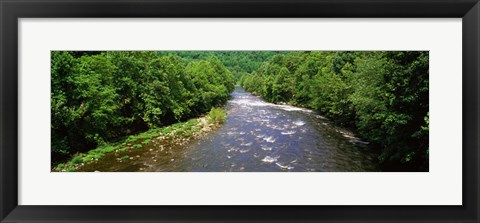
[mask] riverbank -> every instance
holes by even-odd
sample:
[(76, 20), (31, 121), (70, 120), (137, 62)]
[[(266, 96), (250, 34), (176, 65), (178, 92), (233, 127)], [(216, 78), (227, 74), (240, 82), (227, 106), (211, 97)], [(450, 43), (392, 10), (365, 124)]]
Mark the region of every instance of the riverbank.
[[(206, 115), (198, 118), (191, 119), (186, 122), (182, 122), (160, 128), (155, 128), (136, 135), (132, 135), (121, 141), (101, 146), (86, 153), (79, 153), (75, 155), (67, 162), (56, 165), (52, 170), (54, 172), (64, 172), (87, 171), (94, 166), (106, 166), (104, 165), (95, 165), (108, 160), (108, 165), (127, 164), (141, 157), (142, 151), (149, 151), (170, 149), (174, 147), (182, 146), (195, 139), (200, 138), (219, 127), (225, 121), (226, 113), (221, 109), (212, 107), (212, 111)], [(110, 162), (113, 160), (117, 162), (114, 163)], [(104, 170), (95, 170), (92, 171), (100, 171)]]

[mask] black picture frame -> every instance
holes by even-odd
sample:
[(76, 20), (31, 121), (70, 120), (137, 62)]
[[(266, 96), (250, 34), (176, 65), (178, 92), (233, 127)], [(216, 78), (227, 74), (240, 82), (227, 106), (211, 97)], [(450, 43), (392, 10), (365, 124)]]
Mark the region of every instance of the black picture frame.
[[(188, 222), (192, 221), (201, 222), (373, 222), (479, 222), (480, 196), (479, 173), (479, 101), (480, 7), (478, 0), (141, 0), (96, 1), (92, 0), (0, 0), (1, 27), (0, 64), (1, 69), (0, 86), (0, 217), (0, 222)], [(72, 18), (74, 17), (102, 18), (141, 17), (212, 17), (216, 18), (235, 17), (293, 17), (404, 18), (463, 18), (462, 27), (463, 43), (463, 103), (463, 205), (459, 206), (40, 206), (30, 206), (18, 205), (18, 100), (18, 18)]]

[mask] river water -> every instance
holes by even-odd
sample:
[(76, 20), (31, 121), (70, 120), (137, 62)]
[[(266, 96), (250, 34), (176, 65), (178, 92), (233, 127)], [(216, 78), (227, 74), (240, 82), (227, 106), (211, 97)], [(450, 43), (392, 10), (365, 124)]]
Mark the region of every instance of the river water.
[[(226, 106), (228, 114), (226, 122), (220, 127), (200, 139), (194, 140), (184, 145), (163, 145), (152, 143), (143, 149), (132, 150), (122, 153), (110, 153), (97, 162), (93, 162), (79, 168), (78, 171), (127, 172), (143, 171), (154, 172), (219, 172), (230, 171), (253, 172), (279, 172), (283, 171), (308, 172), (316, 171), (323, 172), (380, 171), (376, 159), (377, 155), (370, 150), (367, 144), (346, 130), (338, 127), (312, 110), (304, 109), (287, 105), (278, 105), (266, 102), (237, 86)], [(127, 154), (130, 159), (122, 160), (118, 158)]]
[(368, 143), (360, 140), (347, 131), (336, 126), (313, 111), (286, 105), (279, 105), (268, 103), (237, 86), (226, 106), (228, 114), (227, 121), (222, 127), (203, 138), (193, 142), (181, 150), (174, 160), (167, 165), (151, 166), (151, 171), (189, 171), (193, 172), (214, 171), (252, 171), (256, 172), (285, 171), (377, 171), (376, 155), (372, 153), (368, 147)]

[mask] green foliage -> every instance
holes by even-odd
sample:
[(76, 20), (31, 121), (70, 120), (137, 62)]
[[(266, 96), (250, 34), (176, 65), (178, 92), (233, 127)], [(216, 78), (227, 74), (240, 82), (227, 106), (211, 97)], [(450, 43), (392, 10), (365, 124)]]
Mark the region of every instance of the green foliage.
[(76, 169), (72, 167), (68, 167), (67, 169), (66, 167), (66, 172), (74, 172), (75, 170)]
[(106, 146), (99, 147), (94, 150), (89, 151), (89, 154), (102, 153), (107, 153), (112, 152), (120, 148), (118, 146), (108, 145)]
[[(167, 52), (138, 51), (124, 52), (52, 51), (51, 56), (51, 133), (52, 159), (54, 163), (72, 156), (71, 164), (76, 165), (96, 159), (106, 153), (117, 149), (124, 150), (134, 145), (148, 144), (154, 137), (163, 136), (189, 137), (199, 130), (194, 121), (171, 125), (209, 112), (209, 122), (224, 122), (226, 115), (223, 110), (211, 109), (221, 106), (228, 100), (236, 82), (246, 90), (274, 103), (287, 103), (317, 110), (338, 124), (355, 129), (359, 135), (380, 149), (379, 160), (388, 166), (407, 166), (418, 169), (428, 169), (428, 139), (429, 105), (428, 96), (429, 52), (406, 51), (345, 52), (308, 51), (302, 52), (246, 51), (189, 51)], [(139, 132), (144, 132), (124, 139), (121, 145), (109, 146), (114, 141)], [(61, 170), (71, 170), (71, 165), (65, 165)], [(93, 152), (83, 153), (93, 148), (97, 148)]]
[(274, 103), (283, 102), (315, 109), (337, 123), (355, 129), (361, 137), (380, 148), (379, 160), (390, 168), (394, 169), (400, 166), (404, 169), (428, 169), (428, 52), (415, 52), (411, 51), (399, 52), (293, 52), (277, 55), (260, 65), (258, 70), (240, 77), (240, 83), (244, 89), (260, 96), (266, 100)]
[(70, 162), (70, 164), (74, 164), (73, 165), (82, 163), (83, 161), (83, 156), (75, 156)]
[(161, 131), (162, 133), (162, 135), (166, 135), (170, 133), (173, 129), (171, 127), (167, 127), (165, 128)]
[(225, 110), (221, 108), (212, 108), (209, 113), (208, 116), (208, 122), (211, 123), (223, 123), (226, 121), (226, 117), (227, 115)]
[(181, 57), (188, 61), (208, 60), (212, 57), (216, 57), (219, 61), (225, 65), (225, 66), (233, 75), (235, 82), (239, 82), (240, 78), (244, 75), (251, 73), (259, 68), (262, 63), (271, 57), (275, 55), (287, 53), (283, 51), (174, 51), (170, 52), (159, 52), (160, 55), (176, 55)]
[[(191, 119), (186, 122), (182, 122), (158, 129), (158, 128), (153, 129), (134, 135), (129, 135), (126, 139), (98, 147), (85, 153), (77, 153), (67, 162), (56, 165), (53, 169), (55, 171), (74, 172), (79, 164), (85, 164), (99, 159), (103, 157), (108, 153), (130, 150), (131, 149), (138, 149), (147, 148), (144, 146), (151, 143), (154, 138), (159, 138), (161, 133), (162, 136), (167, 135), (170, 139), (177, 140), (175, 139), (181, 140), (192, 137), (194, 133), (199, 132), (202, 128), (202, 124), (199, 120), (200, 118), (195, 119)], [(126, 155), (119, 158), (121, 160), (127, 159), (130, 157)], [(163, 132), (169, 132), (164, 135)]]
[[(234, 78), (232, 74), (223, 64), (220, 60), (213, 56), (199, 60), (185, 60), (176, 55), (162, 55), (153, 51), (128, 51), (99, 52), (75, 51), (71, 52), (63, 51), (51, 51), (51, 74), (52, 78), (51, 105), (51, 128), (52, 162), (57, 162), (79, 152), (84, 152), (96, 147), (105, 145), (126, 135), (149, 129), (154, 129), (204, 114), (214, 106), (219, 106), (226, 102), (234, 88)], [(152, 138), (147, 134), (140, 137), (144, 140)], [(137, 138), (129, 138), (127, 142), (137, 141)]]

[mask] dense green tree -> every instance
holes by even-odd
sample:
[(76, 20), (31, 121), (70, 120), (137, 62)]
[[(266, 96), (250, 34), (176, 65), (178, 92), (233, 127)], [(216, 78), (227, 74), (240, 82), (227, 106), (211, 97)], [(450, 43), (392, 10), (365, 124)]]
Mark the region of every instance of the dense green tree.
[(67, 52), (53, 52), (51, 56), (51, 80), (51, 128), (52, 132), (51, 139), (52, 153), (58, 156), (67, 155), (70, 147), (68, 139), (68, 134), (69, 128), (79, 116), (69, 107), (69, 100), (71, 100), (71, 95), (70, 91), (73, 87), (69, 81), (66, 81), (73, 72), (75, 64), (73, 56)]
[(212, 57), (217, 58), (232, 74), (235, 82), (239, 82), (240, 79), (243, 75), (251, 73), (257, 70), (262, 63), (267, 60), (271, 57), (276, 55), (288, 53), (283, 51), (165, 51), (163, 52), (159, 52), (160, 55), (176, 55), (186, 60), (208, 60)]
[(291, 52), (275, 56), (260, 65), (258, 70), (240, 78), (240, 83), (247, 91), (254, 92), (270, 102), (285, 102), (300, 106), (308, 107), (317, 110), (337, 123), (354, 129), (362, 137), (380, 150), (379, 161), (383, 163), (387, 169), (396, 169), (409, 170), (428, 169), (428, 52), (394, 52), (323, 52)]
[(211, 57), (206, 60), (185, 60), (176, 55), (163, 55), (150, 51), (75, 52), (53, 51), (51, 55), (52, 87), (51, 96), (52, 140), (52, 158), (54, 162), (78, 152), (82, 152), (132, 133), (180, 121), (206, 113), (214, 106), (219, 106), (226, 102), (234, 88), (234, 78), (230, 71), (215, 57)]

